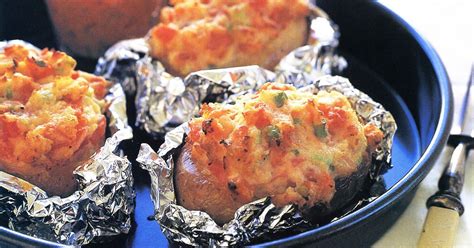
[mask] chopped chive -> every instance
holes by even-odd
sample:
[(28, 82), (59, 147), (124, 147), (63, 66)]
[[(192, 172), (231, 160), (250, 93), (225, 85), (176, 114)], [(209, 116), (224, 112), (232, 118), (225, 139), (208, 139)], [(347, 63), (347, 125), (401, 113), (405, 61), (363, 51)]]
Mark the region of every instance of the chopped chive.
[(269, 141), (270, 145), (275, 144), (278, 146), (282, 145), (281, 144), (281, 140), (280, 129), (276, 126), (271, 125), (273, 126), (268, 126), (266, 129), (267, 136), (269, 139)]
[(323, 138), (327, 137), (328, 134), (326, 130), (326, 123), (322, 122), (324, 123), (318, 125), (314, 125), (313, 130), (314, 134), (319, 138)]
[(35, 59), (34, 57), (33, 59), (36, 65), (38, 65), (40, 67), (47, 67), (47, 65), (44, 61)]
[(276, 106), (277, 107), (279, 108), (283, 106), (288, 98), (286, 94), (284, 93), (286, 92), (281, 92), (277, 93), (274, 97), (274, 101)]
[(276, 126), (268, 126), (267, 129), (267, 133), (268, 137), (272, 140), (276, 140), (280, 138), (280, 131), (278, 127)]

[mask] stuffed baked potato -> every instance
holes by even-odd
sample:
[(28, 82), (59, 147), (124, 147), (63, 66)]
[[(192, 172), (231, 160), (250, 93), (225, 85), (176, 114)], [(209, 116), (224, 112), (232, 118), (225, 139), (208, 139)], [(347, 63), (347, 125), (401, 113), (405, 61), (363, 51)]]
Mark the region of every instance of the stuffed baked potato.
[(192, 210), (200, 210), (206, 212), (218, 223), (222, 224), (232, 219), (235, 212), (240, 206), (263, 197), (270, 196), (274, 205), (281, 206), (291, 203), (297, 204), (304, 212), (318, 211), (309, 214), (317, 217), (323, 216), (336, 210), (353, 198), (366, 178), (372, 161), (371, 155), (384, 135), (374, 124), (362, 124), (346, 97), (335, 91), (329, 92), (321, 91), (316, 95), (301, 92), (289, 85), (266, 83), (258, 93), (244, 96), (234, 104), (206, 104), (202, 106), (201, 117), (189, 121), (190, 131), (179, 157), (175, 170), (175, 180), (178, 204)]
[(181, 76), (185, 76), (191, 72), (206, 69), (220, 68), (250, 65), (259, 65), (270, 70), (288, 53), (306, 42), (308, 31), (307, 17), (309, 13), (309, 6), (307, 0), (291, 0), (287, 1), (275, 0), (246, 0), (240, 1), (218, 0), (175, 0), (170, 2), (174, 7), (166, 7), (161, 10), (160, 23), (150, 30), (148, 37), (148, 42), (151, 48), (150, 53), (153, 57), (159, 59), (171, 73)]
[(104, 114), (105, 106), (104, 96), (107, 90), (108, 82), (100, 77), (74, 70), (76, 61), (64, 53), (45, 49), (41, 51), (34, 50), (21, 45), (11, 45), (0, 51), (0, 170), (17, 176), (43, 189), (49, 194), (64, 196), (73, 192), (77, 186), (72, 172), (102, 146), (104, 140), (106, 121)]

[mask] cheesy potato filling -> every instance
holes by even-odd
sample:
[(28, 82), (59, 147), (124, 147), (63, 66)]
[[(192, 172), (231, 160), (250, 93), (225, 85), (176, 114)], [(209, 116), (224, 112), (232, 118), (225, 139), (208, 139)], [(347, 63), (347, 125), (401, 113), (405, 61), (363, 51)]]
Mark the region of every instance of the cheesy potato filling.
[(201, 117), (190, 120), (190, 132), (186, 141), (191, 143), (191, 158), (200, 172), (214, 178), (222, 187), (226, 187), (231, 191), (234, 198), (241, 202), (248, 202), (270, 195), (274, 203), (280, 206), (295, 202), (302, 207), (314, 205), (319, 202), (330, 202), (335, 192), (335, 178), (348, 176), (357, 171), (360, 164), (370, 162), (369, 152), (374, 150), (383, 137), (382, 132), (372, 124), (362, 124), (348, 100), (342, 93), (321, 91), (316, 95), (301, 92), (289, 85), (266, 83), (258, 93), (242, 96), (234, 105), (212, 103), (202, 106)]
[(20, 169), (29, 165), (34, 165), (50, 167), (67, 161), (71, 156), (79, 150), (84, 141), (102, 137), (92, 137), (104, 133), (100, 130), (105, 128), (105, 118), (103, 114), (105, 105), (103, 98), (106, 92), (107, 82), (103, 79), (90, 74), (73, 70), (77, 62), (63, 52), (44, 50), (38, 52), (19, 45), (14, 45), (5, 48), (0, 54), (0, 165), (14, 165)]
[[(271, 54), (267, 49), (276, 49), (267, 45), (277, 39), (291, 23), (297, 20), (301, 21), (303, 26), (306, 26), (305, 18), (309, 13), (309, 8), (307, 0), (244, 0), (240, 1), (230, 0), (175, 0), (170, 2), (173, 7), (166, 7), (161, 10), (160, 23), (149, 32), (149, 41), (152, 56), (159, 59), (167, 65), (174, 69), (175, 73), (184, 76), (191, 72), (199, 70), (235, 66), (247, 65), (251, 62), (261, 65), (268, 59), (262, 54)], [(283, 43), (286, 47), (292, 38), (288, 37), (287, 41)]]

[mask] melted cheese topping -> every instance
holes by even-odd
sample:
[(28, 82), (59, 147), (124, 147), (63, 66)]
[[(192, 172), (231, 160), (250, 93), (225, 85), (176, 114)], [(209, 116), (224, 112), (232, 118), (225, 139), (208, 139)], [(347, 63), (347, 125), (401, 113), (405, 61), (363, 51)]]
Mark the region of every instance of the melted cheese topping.
[(297, 91), (293, 86), (267, 83), (258, 93), (245, 96), (239, 99), (234, 105), (214, 104), (203, 105), (201, 112), (202, 117), (190, 120), (190, 132), (186, 142), (192, 143), (191, 156), (199, 171), (213, 178), (223, 187), (227, 187), (238, 201), (245, 203), (270, 195), (274, 203), (281, 206), (290, 203), (295, 203), (301, 206), (312, 206), (318, 202), (330, 202), (335, 192), (335, 178), (348, 176), (355, 172), (360, 164), (370, 161), (369, 156), (384, 136), (376, 126), (362, 124), (345, 96), (335, 91), (329, 93), (322, 91), (315, 95)]
[(75, 60), (62, 52), (43, 50), (39, 52), (31, 50), (19, 45), (14, 45), (5, 48), (0, 54), (0, 164), (17, 166), (38, 165), (49, 166), (64, 162), (79, 150), (84, 141), (89, 139), (95, 134), (97, 129), (104, 126), (106, 120), (103, 114), (105, 101), (103, 100), (108, 82), (99, 77), (74, 70), (76, 64)]
[(232, 0), (175, 0), (170, 2), (174, 7), (166, 7), (162, 9), (160, 17), (161, 22), (149, 32), (152, 55), (171, 67), (177, 73), (184, 76), (193, 71), (216, 68), (253, 64), (262, 59), (255, 55), (265, 54), (264, 50), (268, 48), (267, 44), (276, 39), (289, 24), (296, 20), (303, 20), (308, 15), (309, 11), (307, 0), (244, 0), (240, 1)]

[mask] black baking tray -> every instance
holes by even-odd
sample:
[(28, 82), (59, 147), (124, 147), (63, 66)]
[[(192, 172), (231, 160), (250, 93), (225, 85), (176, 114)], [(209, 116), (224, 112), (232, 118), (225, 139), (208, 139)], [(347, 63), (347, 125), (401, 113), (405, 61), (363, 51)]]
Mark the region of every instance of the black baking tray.
[[(399, 17), (376, 1), (338, 0), (321, 0), (316, 2), (339, 25), (341, 34), (339, 51), (348, 60), (349, 66), (344, 73), (357, 88), (361, 89), (392, 112), (399, 126), (395, 138), (393, 152), (393, 161), (394, 167), (384, 174), (386, 192), (376, 200), (361, 209), (327, 225), (296, 235), (256, 245), (261, 246), (321, 246), (340, 247), (369, 246), (374, 242), (397, 220), (413, 197), (417, 186), (433, 166), (446, 142), (451, 124), (453, 109), (452, 95), (448, 77), (441, 61), (431, 46), (405, 22)], [(6, 1), (0, 0), (0, 40), (11, 39), (22, 39), (40, 47), (57, 48), (50, 22), (43, 2), (32, 0)], [(121, 235), (109, 243), (88, 246), (113, 247), (132, 247), (169, 246), (168, 242), (162, 234), (157, 223), (147, 218), (154, 213), (149, 193), (150, 180), (145, 172), (135, 166), (134, 173), (137, 196), (133, 227), (129, 235)], [(14, 232), (4, 227), (0, 227), (0, 247), (39, 246), (46, 247), (59, 245)], [(132, 150), (142, 141), (157, 142), (148, 139), (138, 131), (135, 141), (127, 144), (131, 158), (136, 155)], [(95, 61), (77, 57), (79, 69), (93, 72), (95, 65)]]

